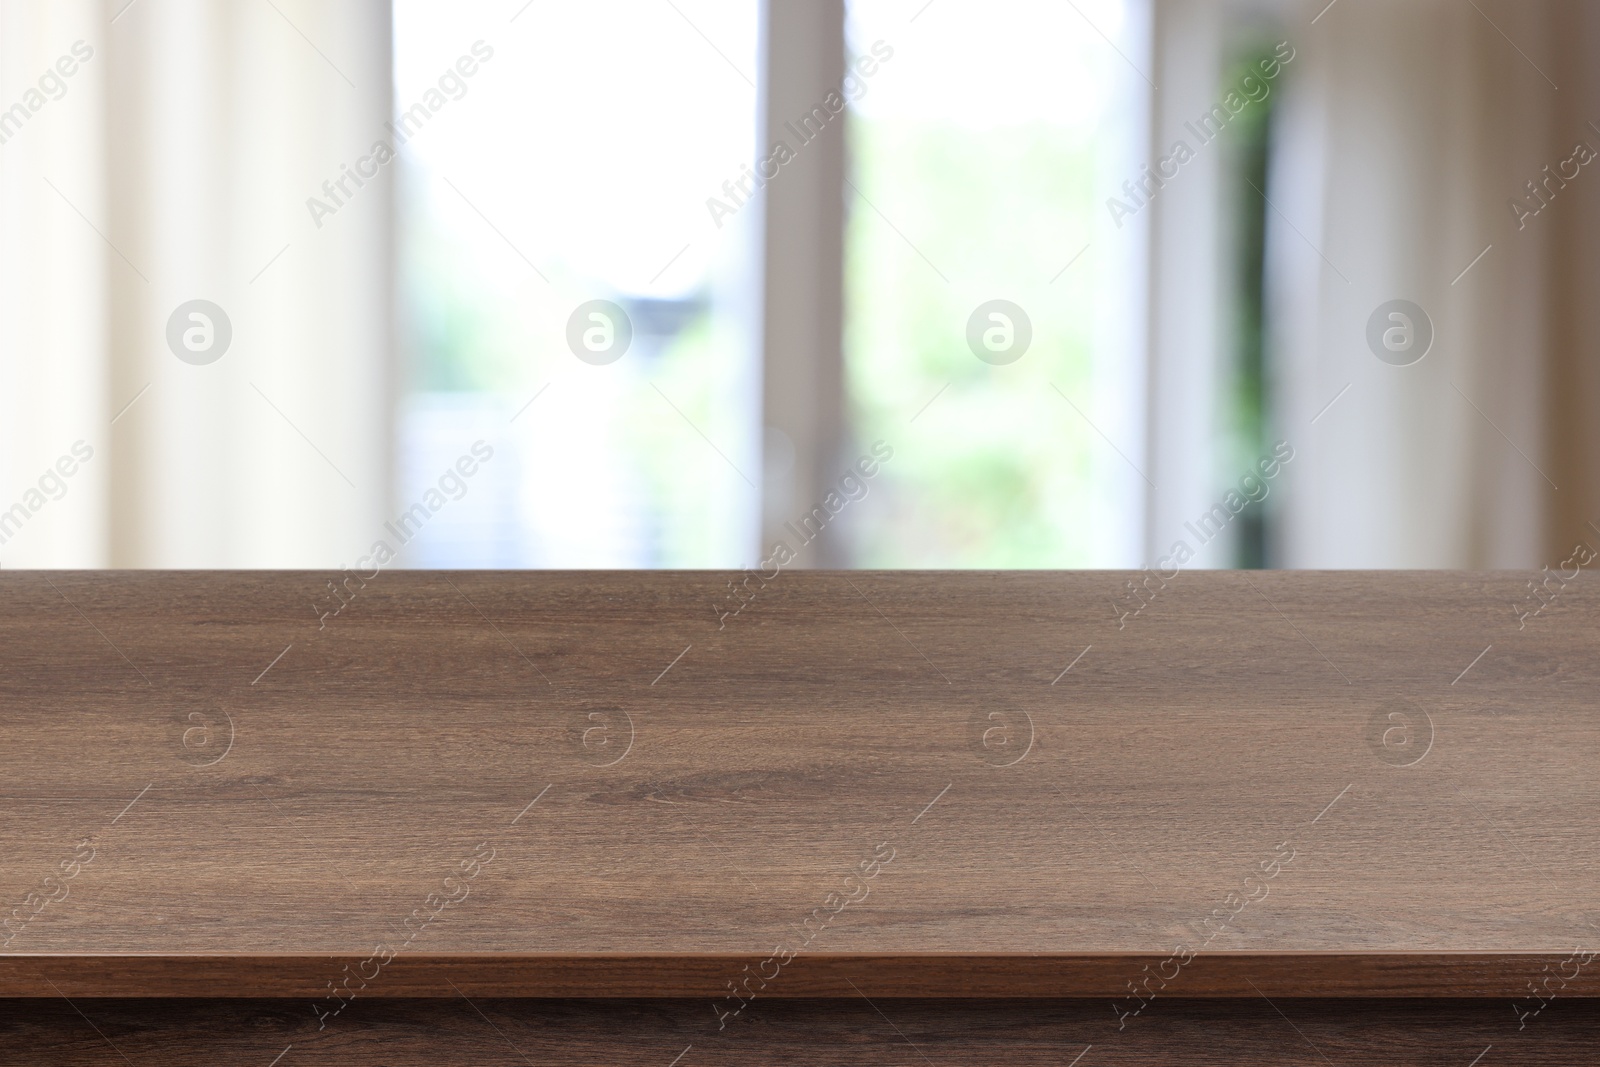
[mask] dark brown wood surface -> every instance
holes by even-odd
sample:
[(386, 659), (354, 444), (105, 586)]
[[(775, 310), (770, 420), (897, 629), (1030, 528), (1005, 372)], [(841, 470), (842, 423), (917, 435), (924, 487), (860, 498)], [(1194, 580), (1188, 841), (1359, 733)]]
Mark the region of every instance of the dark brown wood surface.
[(1264, 1000), (1228, 1001), (1173, 1000), (1122, 1027), (1105, 1001), (1019, 1001), (776, 1000), (720, 1031), (703, 1001), (516, 1001), (455, 997), (448, 1000), (372, 1000), (322, 1029), (302, 1001), (0, 1001), (0, 1065), (22, 1067), (211, 1067), (225, 1063), (277, 1067), (437, 1067), (456, 1064), (514, 1067), (605, 1064), (614, 1067), (709, 1067), (781, 1064), (802, 1067), (1213, 1067), (1219, 1064), (1269, 1067), (1569, 1067), (1592, 1062), (1600, 1039), (1600, 1000), (1556, 1000), (1539, 1016), (1519, 1021), (1505, 1001)]
[[(724, 1011), (767, 997), (891, 996), (896, 997), (1099, 997), (1118, 990), (1130, 1008), (1157, 996), (1244, 998), (1315, 991), (1319, 997), (1492, 997), (1522, 999), (1600, 995), (1591, 960), (1565, 953), (1273, 953), (1205, 952), (1181, 968), (1165, 954), (1041, 953), (1033, 956), (944, 953), (801, 955), (779, 970), (762, 955), (657, 954), (651, 955), (404, 954), (381, 969), (359, 956), (256, 954), (100, 956), (91, 968), (75, 955), (0, 955), (0, 988), (9, 996), (315, 997), (350, 975), (326, 1007), (369, 996), (431, 997), (460, 994), (529, 998), (690, 996), (721, 999)], [(748, 992), (736, 1000), (726, 996), (729, 983), (750, 977)]]
[(737, 607), (725, 573), (383, 573), (351, 589), (337, 615), (326, 573), (0, 573), (0, 883), (9, 923), (0, 935), (0, 996), (56, 996), (43, 975), (83, 996), (360, 990), (359, 997), (439, 992), (438, 975), (488, 996), (497, 992), (704, 993), (707, 986), (762, 998), (835, 992), (841, 975), (877, 996), (1237, 993), (1243, 975), (1271, 996), (1396, 992), (1593, 992), (1600, 913), (1600, 601), (1587, 574), (1530, 601), (1526, 574), (1187, 573), (1148, 582), (1141, 611), (1115, 573), (781, 573)]

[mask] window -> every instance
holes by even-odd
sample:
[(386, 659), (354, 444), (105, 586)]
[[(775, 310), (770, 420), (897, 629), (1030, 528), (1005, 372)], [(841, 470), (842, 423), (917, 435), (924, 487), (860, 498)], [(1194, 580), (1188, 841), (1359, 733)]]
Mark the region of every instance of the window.
[(403, 125), (409, 106), (442, 88), (448, 99), (406, 142), (400, 157), (398, 319), (408, 370), (398, 422), (401, 508), (429, 487), (480, 439), (495, 457), (415, 541), (413, 566), (724, 567), (745, 563), (754, 544), (760, 473), (759, 357), (749, 318), (754, 211), (714, 220), (704, 204), (755, 155), (757, 9), (744, 0), (690, 0), (527, 6), (508, 23), (500, 10), (480, 20), (477, 7), (398, 0), (395, 7), (396, 109)]
[(1137, 421), (1116, 419), (1117, 404), (1097, 399), (1110, 392), (1136, 393), (1137, 382), (1118, 373), (1137, 362), (1125, 341), (1138, 331), (1114, 320), (1129, 299), (1132, 234), (1108, 226), (1099, 183), (1122, 153), (1133, 114), (1128, 81), (1137, 77), (1113, 43), (1124, 31), (1124, 13), (1118, 0), (1073, 5), (1041, 0), (908, 6), (895, 0), (854, 0), (849, 9), (849, 51), (865, 57), (893, 49), (853, 108), (846, 267), (846, 358), (848, 401), (858, 438), (889, 441), (896, 450), (855, 526), (860, 566), (1081, 567), (1119, 563), (1115, 516), (1136, 510), (1139, 494)]

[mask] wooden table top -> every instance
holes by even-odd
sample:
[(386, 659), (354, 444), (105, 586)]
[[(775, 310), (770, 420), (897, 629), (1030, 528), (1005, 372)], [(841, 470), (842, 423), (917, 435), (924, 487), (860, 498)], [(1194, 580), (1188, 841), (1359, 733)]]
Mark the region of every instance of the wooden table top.
[(1166, 579), (1110, 572), (786, 573), (731, 589), (729, 573), (393, 572), (348, 577), (337, 599), (327, 572), (7, 572), (0, 575), (0, 844), (0, 996), (304, 995), (359, 972), (363, 995), (724, 995), (730, 1012), (752, 995), (1199, 995), (1516, 994), (1534, 977), (1568, 994), (1599, 990), (1600, 874), (1600, 600), (1587, 573), (1531, 596), (1525, 574), (1189, 572)]

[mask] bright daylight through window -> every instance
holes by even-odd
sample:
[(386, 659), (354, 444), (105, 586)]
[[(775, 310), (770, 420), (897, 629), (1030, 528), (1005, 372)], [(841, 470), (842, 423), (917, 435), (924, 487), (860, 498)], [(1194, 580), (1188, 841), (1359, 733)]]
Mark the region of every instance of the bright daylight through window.
[[(783, 457), (783, 441), (762, 427), (759, 317), (763, 184), (789, 179), (778, 143), (802, 153), (812, 126), (773, 128), (759, 146), (759, 32), (754, 5), (735, 0), (625, 3), (625, 14), (589, 5), (531, 5), (511, 23), (476, 19), (472, 8), (397, 0), (395, 113), (408, 140), (399, 159), (399, 328), (407, 370), (397, 428), (402, 503), (425, 491), (468, 445), (482, 438), (495, 455), (415, 539), (413, 565), (730, 567), (755, 562), (762, 476)], [(1129, 152), (1137, 76), (1106, 42), (1123, 32), (1119, 0), (1063, 6), (1038, 0), (923, 6), (892, 0), (857, 0), (848, 7), (846, 103), (844, 464), (880, 440), (894, 451), (862, 501), (831, 527), (838, 557), (860, 566), (1108, 566), (1130, 537), (1143, 483), (1113, 448), (1136, 449), (1139, 424), (1130, 403), (1135, 332), (1113, 321), (1137, 306), (1130, 278), (1138, 241), (1108, 225), (1094, 195), (1101, 177)], [(606, 49), (575, 49), (561, 42), (604, 39)]]

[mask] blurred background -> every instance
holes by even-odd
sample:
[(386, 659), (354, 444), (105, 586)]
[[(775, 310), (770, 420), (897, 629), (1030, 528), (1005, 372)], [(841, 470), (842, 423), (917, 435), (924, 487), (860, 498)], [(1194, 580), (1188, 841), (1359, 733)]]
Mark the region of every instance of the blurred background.
[(1545, 567), (1600, 541), (1600, 166), (1600, 4), (1563, 0), (781, 0), (0, 0), (0, 567), (1153, 567)]

